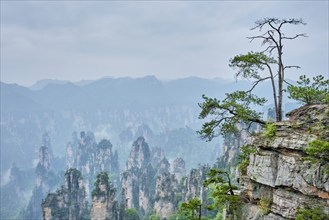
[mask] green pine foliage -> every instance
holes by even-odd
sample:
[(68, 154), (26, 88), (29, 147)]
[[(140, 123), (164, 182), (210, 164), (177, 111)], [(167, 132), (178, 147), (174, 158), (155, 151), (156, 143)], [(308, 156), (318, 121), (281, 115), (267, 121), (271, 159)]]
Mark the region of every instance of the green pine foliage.
[(201, 209), (202, 205), (201, 201), (197, 198), (196, 197), (186, 202), (182, 202), (180, 203), (178, 213), (185, 218), (191, 220), (201, 220)]
[(311, 104), (325, 104), (329, 103), (329, 79), (325, 80), (323, 75), (319, 75), (313, 78), (313, 82), (308, 78), (304, 75), (302, 75), (297, 82), (298, 86), (290, 85), (288, 87), (289, 98), (294, 99), (301, 102), (302, 103), (310, 105)]
[(139, 220), (140, 218), (138, 214), (138, 211), (136, 209), (132, 208), (128, 208), (127, 210), (126, 208), (125, 214), (125, 218), (123, 219), (128, 220)]
[(264, 133), (263, 133), (265, 137), (275, 137), (276, 133), (276, 125), (275, 123), (267, 122), (265, 125), (264, 129)]
[(270, 211), (270, 206), (272, 202), (272, 200), (271, 199), (266, 197), (262, 197), (259, 202), (259, 206), (263, 215), (265, 215), (269, 213)]
[(301, 209), (303, 208), (298, 208), (297, 210), (297, 214), (295, 219), (298, 220), (327, 220), (329, 219), (329, 215), (325, 214), (320, 208), (309, 208)]
[(152, 210), (143, 217), (143, 220), (161, 220), (161, 217), (157, 214), (155, 210), (154, 209)]
[[(99, 196), (106, 196), (105, 192), (106, 193), (110, 193), (114, 191), (116, 191), (115, 190), (112, 184), (109, 179), (107, 172), (102, 172), (97, 175), (96, 180), (94, 183), (94, 187), (95, 187), (92, 192), (92, 198)], [(100, 184), (105, 185), (106, 187), (106, 192), (100, 190), (99, 185)]]
[(241, 154), (240, 152), (239, 157), (240, 163), (238, 164), (238, 168), (242, 176), (247, 174), (247, 167), (249, 166), (250, 162), (250, 154), (254, 153), (256, 152), (256, 148), (252, 145), (251, 144), (247, 144), (240, 147)]
[(230, 63), (229, 66), (233, 68), (238, 70), (237, 75), (237, 76), (241, 76), (242, 78), (253, 79), (257, 80), (261, 79), (259, 72), (264, 70), (266, 67), (266, 65), (275, 64), (278, 62), (273, 58), (266, 55), (265, 53), (261, 52), (255, 52), (251, 51), (246, 54), (242, 55), (238, 55), (236, 56), (232, 59), (230, 59)]
[(210, 118), (210, 121), (204, 123), (201, 130), (197, 132), (200, 136), (208, 141), (210, 141), (215, 137), (232, 133), (235, 133), (239, 131), (237, 125), (241, 123), (245, 124), (246, 128), (250, 127), (255, 123), (266, 124), (262, 120), (262, 113), (256, 111), (251, 109), (251, 105), (263, 105), (266, 101), (266, 99), (257, 97), (257, 96), (245, 91), (234, 91), (236, 92), (226, 94), (226, 98), (221, 101), (215, 98), (208, 98), (207, 96), (203, 95), (204, 102), (198, 104), (201, 109), (199, 116), (200, 119)]
[(213, 200), (213, 204), (209, 206), (206, 207), (211, 210), (216, 209), (221, 209), (226, 206), (229, 207), (228, 212), (238, 218), (239, 212), (238, 214), (239, 203), (240, 205), (240, 200), (238, 195), (235, 195), (233, 190), (237, 190), (237, 186), (233, 185), (231, 181), (231, 179), (228, 172), (216, 168), (212, 168), (207, 175), (208, 175), (208, 177), (204, 182), (204, 186), (207, 187), (212, 188), (211, 196)]
[(325, 160), (329, 161), (329, 141), (324, 140), (320, 140), (316, 139), (308, 143), (308, 145), (305, 149), (305, 152), (309, 155), (315, 157), (321, 158)]
[(313, 163), (317, 163), (322, 164), (324, 168), (324, 172), (329, 173), (329, 141), (316, 139), (308, 143), (308, 145), (305, 149), (305, 153), (309, 156), (307, 156), (302, 159), (310, 161)]

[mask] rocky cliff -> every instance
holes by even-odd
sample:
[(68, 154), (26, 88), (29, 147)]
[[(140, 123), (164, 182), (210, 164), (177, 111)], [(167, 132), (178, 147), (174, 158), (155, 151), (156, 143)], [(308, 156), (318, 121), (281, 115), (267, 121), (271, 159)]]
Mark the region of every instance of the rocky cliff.
[(185, 162), (182, 157), (181, 159), (180, 157), (178, 158), (176, 158), (173, 162), (173, 166), (172, 164), (173, 169), (173, 173), (178, 181), (179, 181), (184, 177), (186, 173)]
[(101, 172), (108, 172), (109, 174), (116, 175), (117, 178), (114, 178), (114, 184), (117, 185), (119, 181), (119, 162), (118, 155), (116, 151), (113, 153), (111, 141), (104, 139), (97, 143), (94, 136), (93, 132), (86, 132), (82, 131), (80, 134), (80, 138), (78, 138), (75, 131), (72, 135), (72, 140), (67, 144), (66, 153), (66, 162), (68, 168), (77, 168), (81, 173), (84, 178), (84, 183), (88, 198), (92, 189), (92, 184), (97, 175)]
[(329, 141), (329, 109), (328, 105), (312, 105), (302, 107), (287, 114), (289, 120), (273, 124), (270, 132), (263, 132), (263, 134), (256, 137), (252, 144), (256, 149), (255, 153), (250, 153), (250, 161), (246, 171), (240, 177), (241, 188), (242, 188), (241, 196), (246, 202), (243, 209), (243, 219), (293, 219), (296, 217), (298, 210), (307, 209), (320, 209), (324, 213), (329, 214), (329, 185), (328, 160), (328, 149), (321, 153), (319, 157), (310, 154), (308, 150), (309, 143), (315, 140)]
[(97, 220), (106, 219), (117, 220), (118, 218), (119, 210), (118, 203), (115, 199), (116, 193), (114, 186), (110, 183), (108, 175), (106, 172), (103, 172), (99, 174), (98, 173), (97, 177), (94, 190), (92, 192), (92, 202), (91, 215), (90, 213), (91, 220)]
[(80, 171), (76, 169), (70, 168), (65, 174), (65, 184), (59, 189), (54, 193), (49, 193), (45, 199), (41, 203), (43, 215), (43, 219), (48, 220), (62, 219), (75, 220), (88, 219), (89, 215), (87, 210), (86, 193)]
[[(177, 210), (178, 202), (183, 200), (183, 194), (182, 192), (185, 178), (182, 180), (180, 192), (178, 190), (178, 180), (177, 176), (182, 177), (185, 173), (185, 163), (182, 158), (175, 160), (174, 174), (170, 173), (170, 164), (163, 152), (160, 148), (150, 149), (144, 138), (140, 137), (133, 143), (127, 163), (127, 168), (122, 175), (122, 196), (123, 206), (127, 209), (133, 208), (139, 211), (142, 216), (149, 214), (154, 210), (162, 219), (164, 219)], [(200, 180), (199, 182), (195, 184), (200, 184)]]
[(174, 212), (177, 207), (177, 203), (176, 196), (178, 188), (178, 184), (174, 174), (170, 174), (169, 172), (163, 172), (157, 177), (156, 182), (155, 201), (154, 208), (156, 212), (161, 218), (162, 219), (167, 219), (170, 214)]
[(128, 170), (135, 167), (136, 168), (141, 169), (143, 168), (151, 162), (151, 156), (150, 149), (148, 145), (143, 137), (140, 137), (133, 143), (127, 163), (127, 170)]
[(40, 205), (43, 198), (45, 198), (46, 194), (55, 187), (58, 183), (58, 178), (51, 169), (51, 162), (53, 157), (51, 147), (51, 141), (49, 136), (46, 132), (42, 137), (42, 144), (44, 145), (39, 148), (39, 161), (35, 169), (36, 178), (35, 183), (29, 203), (26, 208), (22, 213), (22, 218), (27, 219), (41, 219), (42, 215), (42, 211)]
[(129, 157), (127, 161), (127, 169), (123, 172), (121, 181), (122, 183), (123, 200), (126, 208), (134, 208), (138, 210), (142, 213), (144, 213), (151, 209), (153, 206), (155, 182), (155, 171), (151, 163), (151, 158), (150, 149), (148, 145), (143, 137), (140, 137), (133, 143)]

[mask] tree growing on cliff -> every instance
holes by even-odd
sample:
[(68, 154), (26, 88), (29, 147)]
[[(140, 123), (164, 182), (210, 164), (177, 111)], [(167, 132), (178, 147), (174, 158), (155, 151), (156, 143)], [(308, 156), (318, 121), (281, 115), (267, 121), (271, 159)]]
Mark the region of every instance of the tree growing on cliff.
[(234, 219), (238, 217), (237, 208), (237, 207), (239, 203), (239, 196), (234, 193), (234, 190), (238, 189), (237, 188), (232, 182), (229, 173), (226, 171), (215, 168), (212, 168), (207, 175), (208, 175), (208, 177), (204, 182), (204, 186), (208, 188), (211, 184), (213, 186), (212, 195), (214, 202), (214, 203), (206, 208), (211, 209), (219, 208), (224, 205), (228, 208), (228, 215), (232, 215), (236, 217)]
[[(246, 125), (247, 130), (254, 123), (265, 124), (261, 119), (261, 114), (250, 107), (253, 105), (262, 105), (267, 101), (252, 94), (252, 93), (259, 83), (270, 79), (276, 116), (276, 121), (282, 121), (282, 105), (285, 77), (285, 71), (290, 68), (300, 68), (299, 66), (291, 65), (284, 65), (283, 56), (283, 50), (284, 42), (288, 40), (293, 40), (302, 37), (306, 37), (306, 34), (296, 34), (292, 36), (285, 35), (283, 28), (288, 25), (305, 25), (302, 19), (289, 19), (265, 18), (255, 22), (255, 26), (250, 30), (259, 30), (261, 34), (247, 38), (251, 40), (262, 40), (262, 45), (266, 47), (262, 52), (250, 52), (246, 54), (238, 55), (231, 59), (229, 65), (231, 67), (237, 69), (236, 78), (242, 78), (254, 81), (252, 87), (247, 91), (237, 91), (226, 95), (226, 98), (221, 102), (220, 100), (209, 98), (203, 95), (204, 102), (199, 104), (202, 110), (199, 116), (200, 120), (212, 116), (211, 122), (204, 122), (202, 129), (199, 133), (202, 137), (209, 140), (218, 135), (237, 131), (237, 122), (241, 122)], [(272, 54), (275, 53), (277, 57), (273, 59)]]
[[(258, 30), (262, 33), (256, 36), (248, 37), (251, 41), (259, 39), (262, 40), (262, 45), (267, 47), (261, 52), (250, 52), (245, 55), (239, 55), (230, 60), (230, 66), (239, 69), (235, 76), (254, 80), (252, 88), (248, 91), (252, 91), (260, 82), (267, 80), (271, 80), (273, 99), (276, 112), (276, 121), (282, 121), (282, 114), (283, 84), (285, 81), (285, 70), (291, 68), (300, 68), (299, 66), (293, 65), (284, 65), (283, 56), (283, 48), (285, 40), (292, 40), (301, 37), (306, 37), (306, 34), (298, 34), (291, 36), (286, 35), (283, 29), (286, 25), (306, 25), (302, 19), (294, 19), (296, 18), (289, 19), (265, 18), (255, 22), (255, 26), (251, 30)], [(274, 51), (278, 55), (276, 59), (272, 58), (271, 56)], [(276, 71), (273, 71), (273, 65), (276, 66)], [(263, 72), (267, 68), (267, 73)]]
[(213, 137), (235, 133), (239, 131), (237, 124), (242, 122), (248, 130), (255, 123), (262, 124), (266, 124), (262, 119), (262, 114), (252, 109), (249, 105), (263, 105), (266, 101), (266, 99), (257, 97), (257, 96), (244, 91), (236, 91), (230, 94), (226, 94), (226, 98), (222, 101), (215, 98), (209, 98), (204, 95), (203, 94), (204, 102), (199, 104), (200, 108), (202, 109), (199, 115), (199, 119), (204, 119), (209, 116), (213, 116), (212, 120), (208, 122), (204, 122), (201, 130), (197, 132), (202, 138), (208, 140), (206, 141), (211, 141)]
[(294, 99), (301, 102), (302, 103), (310, 105), (311, 104), (328, 104), (329, 102), (329, 79), (325, 80), (324, 76), (320, 75), (313, 77), (313, 82), (307, 77), (304, 75), (302, 75), (297, 82), (298, 85), (289, 85), (287, 89), (289, 94), (289, 98)]

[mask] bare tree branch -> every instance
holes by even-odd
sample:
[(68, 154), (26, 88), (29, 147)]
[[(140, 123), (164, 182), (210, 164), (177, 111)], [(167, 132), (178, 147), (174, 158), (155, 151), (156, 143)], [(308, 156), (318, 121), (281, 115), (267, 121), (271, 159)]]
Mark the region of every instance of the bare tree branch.
[(264, 51), (263, 49), (262, 53), (266, 52), (270, 52), (268, 53), (272, 54), (272, 51), (277, 47), (275, 46), (268, 46)]
[(286, 39), (290, 40), (295, 39), (299, 37), (309, 37), (304, 33), (302, 34), (298, 34), (293, 37), (283, 37), (280, 39)]
[(285, 83), (291, 86), (292, 86), (294, 85), (288, 82), (289, 81), (284, 80)]
[(284, 69), (293, 68), (300, 69), (302, 67), (295, 65), (291, 65), (293, 66), (285, 66)]
[(271, 76), (263, 78), (262, 78), (254, 82), (253, 81), (253, 85), (250, 90), (247, 91), (249, 94), (258, 84), (259, 83), (266, 80), (271, 78)]
[(260, 39), (258, 38), (262, 39), (266, 39), (269, 37), (259, 36), (254, 36), (252, 37), (247, 37), (248, 40), (249, 38), (251, 43), (254, 39)]

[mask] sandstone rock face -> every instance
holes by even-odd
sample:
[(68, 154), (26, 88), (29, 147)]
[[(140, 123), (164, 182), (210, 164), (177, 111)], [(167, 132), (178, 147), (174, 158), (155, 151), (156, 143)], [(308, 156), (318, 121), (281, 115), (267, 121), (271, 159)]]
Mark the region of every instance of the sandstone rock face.
[(251, 154), (250, 157), (250, 164), (248, 168), (247, 174), (254, 180), (260, 183), (274, 187), (275, 185), (275, 180), (277, 172), (277, 159), (278, 155), (276, 152), (270, 151), (262, 151), (261, 153), (257, 154)]
[[(135, 169), (131, 169), (126, 171), (122, 174), (122, 182), (123, 200), (125, 203), (125, 207), (128, 208), (139, 208), (139, 204), (138, 200), (139, 196), (139, 185), (137, 172), (139, 171)], [(133, 171), (136, 170), (136, 172)]]
[(136, 167), (140, 169), (150, 163), (151, 159), (150, 150), (148, 145), (143, 137), (139, 137), (133, 144), (127, 163), (127, 170), (131, 169), (132, 167)]
[(185, 162), (182, 158), (176, 158), (173, 162), (173, 173), (178, 181), (180, 181), (183, 176), (185, 176), (186, 173)]
[(47, 132), (43, 134), (42, 137), (42, 146), (44, 146), (48, 148), (48, 154), (50, 155), (48, 155), (51, 161), (53, 158), (53, 154), (51, 142), (51, 139), (48, 133)]
[(329, 206), (328, 201), (319, 198), (315, 198), (311, 197), (298, 193), (296, 193), (282, 189), (278, 189), (273, 192), (273, 203), (271, 207), (271, 211), (276, 214), (286, 218), (291, 219), (295, 217), (297, 210), (298, 207), (302, 208), (306, 206), (321, 206), (326, 213), (329, 213)]
[(186, 201), (191, 199), (195, 197), (199, 198), (202, 203), (206, 198), (206, 194), (205, 190), (203, 186), (203, 183), (207, 176), (206, 176), (209, 171), (210, 171), (210, 167), (206, 166), (201, 166), (197, 169), (192, 169), (185, 180), (184, 187), (185, 190), (184, 195), (184, 200)]
[[(262, 199), (267, 199), (271, 201), (268, 208), (270, 212), (265, 215), (263, 214), (253, 219), (266, 219), (270, 220), (279, 219), (294, 219), (297, 212), (297, 208), (316, 207), (322, 209), (324, 213), (329, 213), (329, 175), (325, 171), (326, 164), (320, 161), (314, 162), (303, 159), (306, 155), (305, 148), (307, 148), (309, 142), (316, 139), (329, 140), (329, 133), (328, 129), (329, 123), (329, 105), (312, 105), (302, 107), (287, 114), (290, 120), (276, 123), (276, 134), (272, 137), (267, 137), (263, 135), (255, 138), (252, 143), (257, 149), (256, 153), (250, 154), (250, 162), (247, 171), (247, 176), (240, 176), (241, 189), (242, 187), (241, 196), (251, 202), (244, 206), (252, 213), (258, 213), (262, 208), (250, 205), (259, 203)], [(251, 219), (247, 216), (243, 216), (243, 219)]]
[(163, 173), (157, 178), (156, 182), (155, 201), (154, 208), (158, 214), (159, 214), (162, 219), (166, 218), (172, 213), (175, 211), (176, 203), (177, 184), (177, 180), (176, 180), (174, 175), (167, 172), (168, 173)]
[(139, 198), (139, 206), (141, 210), (141, 211), (145, 213), (148, 210), (153, 206), (154, 192), (154, 188), (153, 184), (155, 184), (155, 178), (156, 172), (152, 166), (151, 164), (148, 164), (146, 168), (142, 171), (142, 173), (140, 177)]
[(156, 147), (154, 148), (155, 147), (151, 148), (151, 154), (152, 160), (151, 162), (153, 167), (156, 167), (159, 163), (165, 156), (164, 150), (161, 148)]
[(160, 162), (157, 168), (158, 168), (158, 175), (160, 175), (170, 172), (170, 164), (166, 157), (164, 157)]
[[(122, 192), (123, 200), (125, 208), (133, 208), (138, 209), (141, 213), (145, 213), (151, 210), (154, 204), (153, 205), (155, 186), (155, 176), (156, 172), (151, 163), (151, 157), (150, 150), (148, 145), (143, 137), (139, 137), (133, 144), (131, 150), (127, 163), (127, 169), (123, 172), (121, 181), (122, 183)], [(163, 161), (163, 168), (166, 169), (168, 161), (167, 162)]]
[(109, 178), (106, 172), (103, 172), (98, 175), (97, 174), (96, 184), (95, 188), (92, 193), (92, 204), (91, 215), (90, 213), (91, 220), (97, 220), (108, 219), (117, 220), (118, 218), (118, 204), (116, 200), (115, 202), (115, 190), (113, 186), (109, 181)]
[[(76, 168), (81, 171), (81, 173), (84, 178), (85, 189), (87, 194), (88, 198), (93, 187), (93, 182), (98, 174), (105, 171), (111, 174), (119, 174), (119, 167), (118, 156), (117, 152), (113, 153), (112, 149), (112, 145), (110, 141), (105, 139), (101, 140), (97, 145), (93, 132), (80, 132), (80, 138), (78, 138), (75, 131), (72, 135), (72, 141), (67, 144), (66, 153), (66, 160), (68, 168)], [(119, 181), (119, 177), (113, 180), (116, 185), (117, 185)]]
[(65, 175), (65, 185), (63, 186), (54, 193), (49, 193), (45, 199), (41, 204), (43, 213), (43, 219), (63, 219), (76, 220), (85, 219), (89, 216), (86, 216), (87, 211), (86, 194), (80, 171), (73, 169), (69, 169)]
[(40, 146), (39, 153), (39, 162), (40, 166), (42, 166), (46, 172), (48, 172), (50, 168), (50, 157), (51, 159), (50, 153), (50, 149), (48, 147), (44, 146), (42, 146), (41, 148)]
[(112, 145), (109, 140), (107, 140), (103, 139), (98, 145), (95, 154), (95, 170), (105, 171), (109, 172), (108, 171), (112, 170), (111, 161), (113, 156), (112, 149)]

